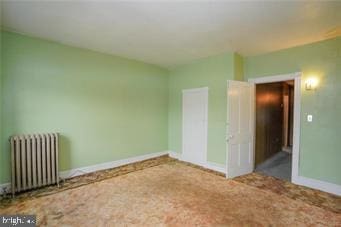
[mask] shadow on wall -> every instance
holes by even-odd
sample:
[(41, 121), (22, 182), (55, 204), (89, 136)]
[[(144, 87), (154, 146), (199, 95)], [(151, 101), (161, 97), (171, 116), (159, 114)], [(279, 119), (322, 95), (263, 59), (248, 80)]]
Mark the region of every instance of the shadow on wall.
[(59, 134), (60, 138), (59, 136), (59, 171), (72, 169), (71, 168), (72, 165), (71, 160), (71, 142), (69, 138), (61, 134)]

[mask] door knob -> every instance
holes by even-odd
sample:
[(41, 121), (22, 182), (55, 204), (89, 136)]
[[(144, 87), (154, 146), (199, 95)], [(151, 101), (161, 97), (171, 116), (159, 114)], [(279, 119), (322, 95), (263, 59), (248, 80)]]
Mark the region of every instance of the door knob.
[(229, 141), (229, 140), (234, 138), (234, 136), (233, 135), (229, 135), (227, 139), (226, 140), (228, 143)]

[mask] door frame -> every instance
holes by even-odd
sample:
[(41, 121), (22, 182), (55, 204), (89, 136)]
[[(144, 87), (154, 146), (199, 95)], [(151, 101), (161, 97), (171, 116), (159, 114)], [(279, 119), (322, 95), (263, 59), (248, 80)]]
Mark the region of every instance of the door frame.
[[(261, 77), (248, 79), (248, 83), (249, 82), (256, 84), (260, 84), (276, 82), (281, 82), (290, 80), (294, 80), (294, 109), (293, 118), (294, 116), (293, 123), (293, 138), (292, 161), (292, 165), (291, 182), (298, 182), (299, 173), (300, 141), (300, 131), (301, 95), (301, 78), (302, 72), (296, 72), (294, 73), (284, 74), (278, 75)], [(254, 141), (254, 158), (255, 156), (255, 139)], [(254, 125), (254, 139), (256, 134), (255, 127)], [(254, 112), (256, 115), (256, 110)]]
[[(188, 93), (199, 92), (206, 92), (207, 96), (206, 94), (204, 102), (205, 106), (205, 113), (204, 120), (205, 122), (204, 127), (205, 133), (204, 138), (204, 163), (200, 164), (203, 166), (206, 165), (207, 161), (207, 155), (208, 135), (208, 95), (209, 88), (207, 87), (199, 87), (201, 88), (183, 89), (182, 92), (182, 154), (184, 157), (184, 150), (185, 152), (184, 145), (184, 110), (184, 104), (183, 97), (184, 99), (184, 94)], [(198, 165), (198, 163), (192, 162), (190, 161), (192, 160), (183, 160), (185, 161), (193, 163)]]

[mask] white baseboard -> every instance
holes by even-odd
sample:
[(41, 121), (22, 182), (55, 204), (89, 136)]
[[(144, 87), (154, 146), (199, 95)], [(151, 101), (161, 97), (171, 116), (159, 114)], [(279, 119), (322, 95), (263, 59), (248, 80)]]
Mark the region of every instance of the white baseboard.
[(89, 173), (94, 172), (101, 170), (109, 169), (137, 162), (142, 161), (153, 158), (168, 154), (168, 151), (164, 151), (162, 152), (152, 153), (144, 155), (129, 158), (125, 159), (117, 160), (109, 162), (97, 164), (95, 165), (78, 168), (73, 169), (65, 171), (63, 171), (59, 173), (61, 178), (66, 179), (72, 177), (78, 176)]
[[(208, 169), (216, 171), (221, 173), (226, 174), (226, 168), (224, 164), (221, 164), (207, 161), (205, 164), (201, 165), (199, 166), (201, 166)], [(183, 159), (181, 154), (173, 151), (169, 151), (169, 156), (176, 159), (187, 162), (189, 162), (190, 161), (186, 160)]]
[(181, 160), (181, 154), (178, 153), (173, 151), (170, 151), (168, 152), (170, 157), (176, 159)]
[(292, 183), (316, 189), (330, 193), (340, 196), (341, 196), (341, 185), (339, 185), (327, 182), (314, 179), (301, 176), (296, 176), (298, 177), (293, 178)]
[[(341, 196), (341, 185), (339, 185), (323, 181), (313, 179), (301, 176), (297, 176), (292, 179), (292, 183), (323, 191), (333, 194)], [(216, 163), (208, 162), (206, 164), (202, 166), (208, 169), (209, 169), (226, 174), (226, 169), (225, 165), (220, 164)], [(180, 153), (175, 152), (173, 151), (169, 151), (169, 156), (176, 159), (183, 161), (187, 161), (182, 158)]]
[(223, 164), (216, 163), (212, 162), (207, 162), (205, 166), (204, 166), (205, 168), (213, 170), (221, 173), (226, 174), (226, 166)]
[[(153, 158), (168, 154), (171, 157), (183, 161), (187, 161), (182, 159), (182, 155), (176, 152), (172, 151), (164, 151), (162, 152), (152, 153), (144, 155), (129, 158), (120, 160), (113, 161), (85, 167), (77, 168), (65, 171), (59, 173), (61, 178), (68, 178), (85, 174), (101, 170), (113, 168), (128, 164)], [(295, 184), (301, 185), (330, 193), (341, 196), (341, 185), (331, 183), (300, 176), (297, 177), (293, 178), (292, 182)], [(225, 165), (211, 162), (207, 162), (206, 164), (202, 165), (202, 167), (209, 169), (226, 174), (226, 169)], [(9, 192), (11, 187), (11, 183), (0, 184), (0, 195), (5, 192)]]
[[(133, 163), (146, 160), (164, 155), (166, 155), (170, 152), (166, 151), (162, 151), (164, 152), (158, 152), (129, 158), (125, 159), (118, 160), (110, 162), (102, 163), (94, 165), (83, 167), (73, 169), (59, 172), (59, 174), (60, 178), (65, 179), (72, 177), (78, 176), (89, 173), (97, 171), (102, 170), (118, 167), (124, 165)], [(5, 183), (0, 185), (0, 195), (11, 190), (11, 184), (9, 183)]]

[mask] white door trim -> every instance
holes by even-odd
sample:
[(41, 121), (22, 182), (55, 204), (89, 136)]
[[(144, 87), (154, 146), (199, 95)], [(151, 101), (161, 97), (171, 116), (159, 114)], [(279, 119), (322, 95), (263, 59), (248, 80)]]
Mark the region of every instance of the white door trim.
[[(182, 90), (182, 94), (196, 92), (206, 92), (207, 94), (204, 101), (205, 103), (205, 112), (204, 120), (205, 122), (204, 127), (205, 133), (204, 138), (204, 163), (201, 164), (204, 165), (207, 163), (207, 153), (208, 135), (208, 92), (209, 88), (207, 87), (202, 87), (200, 88), (184, 89)], [(184, 152), (184, 109), (183, 94), (182, 96), (182, 155)], [(191, 162), (191, 160), (185, 160), (183, 161)], [(199, 163), (194, 163), (197, 164)]]
[(210, 89), (207, 87), (200, 87), (202, 88), (196, 88), (188, 89), (184, 89), (183, 88), (182, 93), (194, 92), (203, 91), (207, 91)]
[[(277, 82), (285, 81), (290, 80), (294, 80), (294, 112), (293, 133), (293, 140), (292, 163), (292, 177), (291, 181), (294, 183), (298, 183), (299, 178), (299, 168), (300, 136), (300, 124), (301, 102), (301, 72), (296, 72), (294, 73), (277, 75), (273, 76), (268, 76), (251, 79), (248, 79), (248, 81), (257, 84)], [(254, 135), (255, 137), (255, 130)], [(254, 150), (255, 153), (255, 147)], [(255, 139), (254, 142), (255, 144)]]
[(248, 82), (252, 82), (256, 84), (267, 83), (279, 82), (291, 80), (295, 80), (296, 78), (300, 78), (301, 76), (301, 72), (295, 72), (293, 73), (287, 74), (283, 74), (271, 76), (266, 76), (262, 77), (252, 78), (248, 79)]

